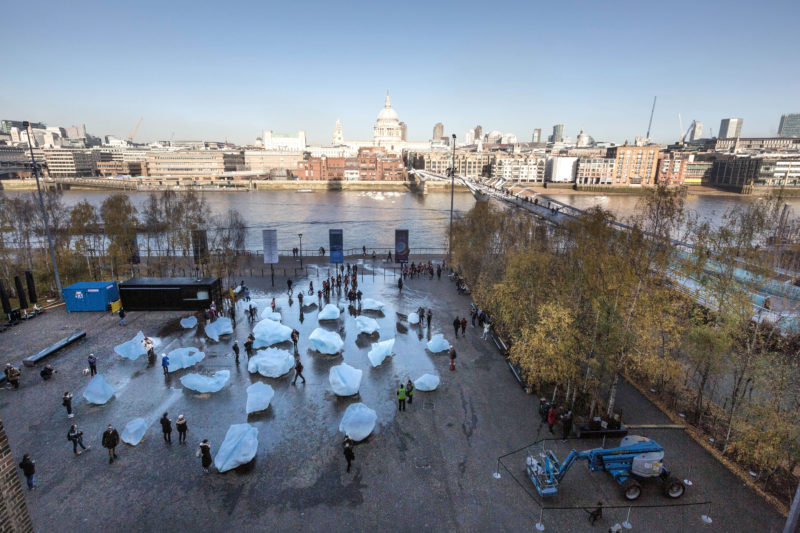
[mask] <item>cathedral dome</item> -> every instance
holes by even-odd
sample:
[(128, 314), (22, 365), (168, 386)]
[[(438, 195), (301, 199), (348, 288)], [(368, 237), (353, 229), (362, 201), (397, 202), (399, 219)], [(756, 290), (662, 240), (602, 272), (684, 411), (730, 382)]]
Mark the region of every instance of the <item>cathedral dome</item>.
[(391, 106), (388, 90), (385, 101), (385, 106), (379, 113), (377, 120), (379, 122), (399, 122), (399, 117), (395, 110), (393, 110)]

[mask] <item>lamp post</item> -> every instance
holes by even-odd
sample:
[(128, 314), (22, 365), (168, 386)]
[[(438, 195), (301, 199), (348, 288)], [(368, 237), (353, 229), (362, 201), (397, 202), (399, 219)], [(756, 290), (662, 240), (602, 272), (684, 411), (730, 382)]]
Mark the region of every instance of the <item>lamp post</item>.
[(454, 198), (454, 180), (456, 171), (455, 164), (455, 156), (456, 134), (452, 134), (452, 140), (453, 144), (452, 149), (452, 154), (450, 171), (451, 179), (451, 196), (450, 215), (450, 219), (448, 241), (448, 264), (451, 260), (452, 240), (453, 214)]
[(58, 298), (62, 298), (62, 289), (61, 282), (56, 260), (52, 238), (49, 226), (49, 222), (44, 203), (40, 185), (39, 176), (32, 148), (33, 137), (32, 130), (29, 121), (23, 121), (23, 127), (25, 127), (28, 134), (28, 142), (33, 170), (36, 181), (39, 201), (44, 223), (49, 246), (49, 250), (54, 270), (54, 275), (58, 293)]
[(302, 250), (302, 238), (303, 234), (302, 233), (298, 233), (299, 240), (300, 242), (299, 249), (300, 263), (301, 268), (303, 267)]

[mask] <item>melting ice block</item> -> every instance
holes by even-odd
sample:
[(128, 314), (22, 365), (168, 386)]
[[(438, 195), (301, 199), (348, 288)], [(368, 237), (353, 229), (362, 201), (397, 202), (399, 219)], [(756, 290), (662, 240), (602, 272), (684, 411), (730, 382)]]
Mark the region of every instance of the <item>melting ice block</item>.
[(104, 404), (114, 395), (114, 390), (112, 386), (107, 383), (101, 374), (96, 374), (91, 380), (84, 391), (83, 396), (88, 402), (99, 405)]
[(219, 317), (213, 322), (205, 327), (205, 332), (208, 337), (215, 341), (219, 341), (219, 335), (233, 334), (233, 327), (232, 320), (227, 317)]
[(262, 320), (254, 326), (252, 332), (256, 339), (254, 344), (255, 348), (268, 346), (290, 340), (292, 329), (289, 327), (267, 318)]
[(346, 410), (339, 427), (339, 430), (352, 439), (357, 442), (366, 438), (374, 429), (377, 418), (376, 412), (362, 403), (356, 403), (349, 406)]
[(257, 382), (247, 387), (247, 392), (246, 413), (248, 414), (267, 409), (274, 395), (274, 390), (270, 385), (259, 382)]
[(180, 319), (180, 324), (183, 328), (188, 329), (194, 328), (197, 324), (197, 318), (194, 316), (191, 316)]
[(346, 364), (331, 367), (329, 374), (329, 381), (335, 394), (339, 396), (350, 396), (358, 393), (363, 371)]
[(217, 372), (211, 377), (201, 375), (196, 373), (188, 374), (180, 378), (181, 383), (187, 388), (202, 393), (216, 392), (222, 389), (227, 382), (230, 376), (230, 370), (223, 370)]
[(266, 310), (260, 315), (262, 319), (267, 319), (271, 320), (275, 322), (279, 322), (283, 319), (281, 313), (271, 311), (271, 307), (270, 309)]
[(408, 322), (411, 324), (417, 324), (420, 322), (420, 318), (418, 313), (414, 312), (413, 312), (408, 315)]
[(382, 302), (369, 298), (365, 298), (361, 304), (362, 310), (383, 311), (385, 304)]
[(437, 334), (432, 336), (431, 340), (427, 344), (427, 349), (433, 353), (436, 353), (444, 351), (449, 349), (450, 345), (448, 341), (444, 337), (442, 334)]
[(414, 386), (417, 390), (424, 391), (431, 391), (435, 390), (438, 386), (440, 382), (439, 376), (432, 375), (426, 373), (416, 380), (414, 382)]
[(338, 333), (333, 332), (320, 328), (316, 328), (309, 337), (309, 339), (316, 350), (322, 353), (329, 354), (334, 354), (338, 353), (342, 350), (344, 343)]
[[(146, 336), (140, 330), (134, 338), (119, 345), (115, 346), (114, 351), (119, 355), (125, 358), (135, 360), (142, 355), (147, 354), (142, 342)], [(151, 337), (151, 339), (154, 343), (154, 347), (160, 345), (161, 341), (157, 338)]]
[(232, 469), (249, 462), (255, 457), (258, 445), (258, 429), (248, 424), (234, 424), (229, 427), (224, 440), (217, 453), (214, 462), (215, 466), (219, 472), (224, 472)]
[(142, 439), (147, 429), (147, 424), (144, 418), (138, 417), (140, 418), (135, 418), (127, 423), (121, 435), (121, 439), (122, 441), (134, 446), (138, 444)]
[(355, 319), (357, 330), (362, 333), (371, 334), (375, 332), (380, 329), (378, 322), (374, 319), (369, 317), (363, 316), (359, 316)]
[(181, 369), (190, 367), (204, 359), (205, 354), (198, 349), (193, 347), (188, 347), (184, 348), (178, 348), (167, 353), (169, 360), (168, 371), (173, 372)]
[(318, 320), (334, 320), (338, 319), (340, 315), (340, 311), (335, 305), (331, 304), (327, 304), (318, 314)]
[(379, 366), (386, 357), (390, 356), (396, 339), (391, 339), (383, 341), (374, 344), (368, 355), (368, 357), (373, 367)]
[(251, 358), (248, 362), (248, 371), (251, 373), (258, 373), (265, 377), (276, 378), (283, 376), (291, 370), (295, 364), (293, 356), (287, 351), (274, 348), (268, 348), (268, 349)]

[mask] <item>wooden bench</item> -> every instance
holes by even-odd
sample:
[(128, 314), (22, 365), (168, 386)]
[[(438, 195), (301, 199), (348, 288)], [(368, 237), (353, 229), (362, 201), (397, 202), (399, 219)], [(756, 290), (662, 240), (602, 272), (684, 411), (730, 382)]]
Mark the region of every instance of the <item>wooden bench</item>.
[(589, 424), (577, 424), (574, 431), (577, 437), (581, 439), (586, 438), (622, 438), (628, 434), (628, 428), (623, 425), (616, 429), (606, 428), (594, 429), (593, 430)]
[(86, 336), (86, 331), (76, 331), (71, 335), (60, 340), (34, 355), (28, 357), (23, 360), (23, 364), (27, 367), (33, 367), (36, 363), (53, 354), (59, 350), (69, 345)]

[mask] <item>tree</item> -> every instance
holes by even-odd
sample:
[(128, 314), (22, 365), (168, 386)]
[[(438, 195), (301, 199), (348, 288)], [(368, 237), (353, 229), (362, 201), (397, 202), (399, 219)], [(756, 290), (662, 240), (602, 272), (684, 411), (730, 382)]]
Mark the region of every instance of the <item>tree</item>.
[(70, 233), (73, 237), (74, 246), (77, 253), (85, 257), (90, 276), (94, 278), (94, 274), (90, 257), (99, 248), (98, 243), (100, 233), (99, 222), (96, 210), (92, 204), (85, 200), (82, 200), (71, 208), (69, 215)]
[(118, 269), (120, 264), (126, 264), (130, 263), (135, 251), (136, 243), (136, 220), (137, 211), (130, 201), (129, 197), (124, 194), (115, 194), (106, 198), (101, 207), (100, 211), (105, 233), (110, 242), (108, 250), (112, 263), (112, 276), (119, 275)]

